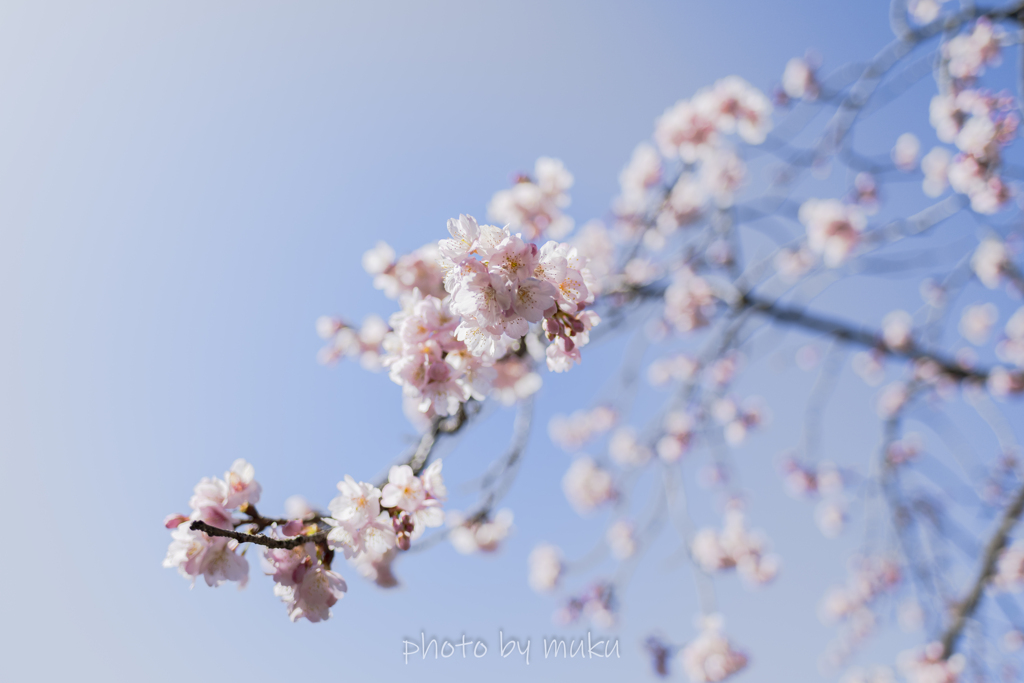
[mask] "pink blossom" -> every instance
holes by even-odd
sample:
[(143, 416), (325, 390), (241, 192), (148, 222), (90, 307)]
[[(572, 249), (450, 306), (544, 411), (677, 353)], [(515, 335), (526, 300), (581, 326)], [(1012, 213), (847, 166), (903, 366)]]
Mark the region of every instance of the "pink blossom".
[(584, 456), (575, 459), (563, 478), (562, 483), (563, 490), (567, 498), (574, 509), (581, 514), (586, 514), (615, 497), (612, 476), (605, 470), (600, 467), (590, 457)]
[(820, 90), (813, 67), (806, 59), (792, 58), (787, 63), (782, 78), (782, 88), (786, 95), (791, 98), (813, 100), (817, 98)]
[(903, 133), (897, 140), (892, 152), (892, 158), (897, 167), (903, 171), (912, 171), (916, 167), (918, 157), (920, 150), (920, 143), (915, 135), (909, 133)]
[(488, 208), (488, 215), (490, 219), (523, 231), (527, 239), (536, 239), (544, 235), (561, 238), (573, 229), (573, 220), (561, 211), (571, 203), (567, 190), (573, 185), (573, 177), (566, 169), (560, 160), (543, 157), (537, 160), (535, 167), (535, 180), (521, 175), (511, 189), (500, 191), (494, 195)]
[(651, 456), (651, 449), (638, 441), (636, 431), (630, 427), (620, 427), (611, 435), (608, 448), (610, 457), (620, 465), (626, 467), (640, 467), (647, 463)]
[(531, 588), (538, 592), (549, 592), (555, 588), (564, 570), (561, 553), (557, 547), (549, 544), (542, 544), (535, 547), (531, 552), (528, 559), (529, 573), (528, 581)]
[(504, 509), (497, 512), (493, 518), (472, 521), (468, 521), (460, 513), (449, 513), (447, 521), (450, 528), (449, 539), (455, 549), (462, 554), (473, 554), (479, 552), (490, 553), (496, 551), (507, 537), (512, 529), (513, 514), (510, 510)]
[(318, 564), (303, 571), (301, 579), (293, 585), (275, 584), (274, 593), (286, 603), (290, 620), (294, 622), (302, 617), (314, 623), (328, 619), (331, 615), (330, 608), (343, 598), (348, 586), (343, 578), (322, 564)]
[(409, 511), (416, 510), (426, 498), (426, 492), (421, 481), (413, 472), (412, 468), (408, 465), (392, 466), (389, 472), (388, 483), (383, 487), (380, 502), (383, 507), (395, 507)]
[(982, 74), (986, 65), (997, 65), (1000, 60), (1000, 42), (1004, 35), (1002, 29), (993, 25), (987, 18), (981, 18), (975, 24), (970, 33), (963, 33), (949, 40), (943, 47), (943, 52), (948, 61), (948, 67), (951, 77), (959, 79), (972, 79)]
[(960, 335), (976, 346), (984, 345), (990, 336), (991, 330), (998, 318), (998, 311), (995, 305), (991, 303), (974, 305), (964, 308), (958, 327)]
[(211, 537), (200, 531), (193, 531), (185, 525), (180, 525), (172, 533), (172, 542), (162, 566), (166, 568), (177, 568), (182, 577), (195, 579), (202, 574), (208, 586), (215, 587), (226, 581), (236, 581), (243, 587), (248, 581), (248, 564), (245, 558), (235, 552), (238, 542), (233, 539), (218, 537)]
[(897, 665), (909, 683), (957, 683), (966, 663), (964, 656), (960, 654), (954, 654), (947, 658), (944, 657), (944, 649), (941, 643), (933, 642), (921, 649), (904, 651), (898, 656)]
[(888, 348), (896, 350), (907, 350), (913, 343), (912, 333), (912, 318), (906, 311), (898, 310), (885, 315), (882, 325), (882, 338)]
[(632, 556), (635, 552), (636, 548), (635, 531), (632, 524), (628, 522), (620, 520), (612, 524), (608, 529), (606, 533), (606, 541), (613, 557), (619, 560), (625, 560)]
[(228, 508), (235, 508), (247, 504), (254, 505), (259, 502), (261, 487), (259, 483), (254, 480), (254, 467), (243, 459), (236, 459), (232, 465), (231, 470), (224, 474), (227, 487), (227, 493), (224, 506)]
[(948, 186), (948, 171), (951, 160), (951, 155), (945, 148), (935, 147), (922, 158), (920, 166), (924, 176), (922, 187), (925, 194), (930, 197), (937, 197), (943, 193)]
[(861, 209), (857, 206), (844, 204), (836, 200), (826, 200), (810, 199), (802, 205), (799, 212), (799, 219), (807, 228), (808, 246), (812, 252), (821, 256), (828, 267), (836, 267), (844, 261), (859, 242), (860, 236), (866, 226), (866, 220)]
[(991, 290), (998, 287), (1002, 277), (1008, 268), (1012, 266), (1008, 253), (1001, 240), (994, 238), (985, 238), (979, 245), (971, 259), (971, 267), (980, 281)]
[(683, 649), (681, 655), (684, 670), (692, 683), (716, 682), (721, 681), (746, 667), (748, 659), (745, 654), (735, 649), (725, 636), (721, 634), (722, 626), (721, 618), (716, 615), (704, 619), (701, 628), (701, 634)]

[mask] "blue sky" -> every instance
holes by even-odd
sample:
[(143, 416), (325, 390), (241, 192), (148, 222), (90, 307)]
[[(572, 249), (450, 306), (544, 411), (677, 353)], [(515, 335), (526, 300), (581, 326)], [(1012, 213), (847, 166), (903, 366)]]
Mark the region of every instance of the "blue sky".
[[(644, 561), (625, 597), (619, 661), (537, 662), (541, 637), (586, 632), (552, 625), (553, 602), (526, 587), (526, 555), (537, 540), (564, 541), (567, 553), (581, 556), (601, 537), (601, 520), (579, 520), (565, 502), (558, 484), (569, 461), (538, 428), (509, 505), (517, 514), (517, 531), (497, 558), (460, 557), (447, 545), (406, 559), (397, 567), (405, 588), (384, 594), (343, 568), (351, 589), (327, 624), (291, 624), (253, 557), (248, 589), (195, 587), (160, 566), (168, 540), (162, 516), (183, 509), (198, 478), (222, 474), (237, 456), (254, 463), (268, 513), (296, 492), (325, 505), (343, 474), (369, 479), (399, 453), (413, 433), (401, 415), (398, 386), (349, 364), (331, 369), (316, 365), (315, 317), (332, 312), (354, 319), (394, 310), (359, 267), (361, 253), (383, 238), (402, 252), (443, 236), (445, 219), (463, 212), (483, 217), (489, 197), (542, 154), (561, 158), (576, 177), (571, 213), (579, 223), (606, 214), (621, 167), (667, 105), (732, 72), (767, 90), (777, 82), (788, 59), (816, 47), (829, 67), (867, 57), (890, 40), (886, 2), (790, 2), (300, 2), (11, 2), (0, 7), (0, 308), (8, 325), (0, 339), (0, 511), (8, 521), (0, 643), (10, 680), (157, 681), (241, 675), (249, 680), (334, 679), (523, 680), (525, 663), (496, 656), (498, 631), (532, 639), (531, 679), (555, 681), (582, 671), (596, 681), (648, 676), (638, 644), (654, 629), (678, 641), (691, 636), (697, 607), (689, 568), (674, 560), (670, 541)], [(793, 445), (813, 376), (764, 361), (744, 380), (743, 389), (769, 398), (774, 425), (739, 450), (757, 525), (767, 531), (787, 564), (777, 584), (751, 594), (733, 577), (719, 582), (719, 601), (731, 634), (750, 651), (756, 667), (736, 680), (819, 680), (815, 662), (831, 635), (815, 619), (815, 603), (828, 585), (840, 581), (855, 536), (825, 542), (814, 528), (810, 506), (785, 497), (774, 473), (776, 453)], [(879, 437), (869, 389), (844, 374), (845, 397), (827, 417), (839, 460), (863, 461)], [(540, 414), (584, 408), (605, 383), (624, 343), (612, 341), (567, 376), (548, 377)], [(493, 653), (482, 660), (402, 663), (401, 640), (421, 633), (485, 639)], [(455, 491), (506, 442), (512, 417), (504, 411), (462, 440), (465, 474), (453, 464), (449, 482)], [(874, 325), (893, 306), (917, 307), (915, 280), (845, 295), (851, 313)], [(876, 648), (880, 662), (916, 639), (898, 634)], [(718, 523), (714, 506), (697, 492), (698, 522)]]

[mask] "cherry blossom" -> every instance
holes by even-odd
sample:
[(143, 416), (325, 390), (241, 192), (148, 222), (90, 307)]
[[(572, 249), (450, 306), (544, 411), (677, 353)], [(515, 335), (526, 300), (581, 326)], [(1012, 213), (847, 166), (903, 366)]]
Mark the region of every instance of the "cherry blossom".
[(748, 663), (747, 656), (735, 648), (721, 632), (723, 624), (721, 618), (716, 615), (702, 619), (700, 635), (686, 646), (681, 653), (683, 669), (692, 683), (718, 682), (725, 679), (746, 667)]
[(581, 514), (585, 514), (613, 498), (615, 494), (612, 477), (609, 472), (597, 465), (592, 458), (584, 456), (575, 459), (563, 478), (562, 483), (563, 490), (571, 505)]
[(812, 252), (822, 257), (826, 266), (836, 267), (843, 263), (859, 242), (860, 236), (866, 226), (866, 220), (862, 211), (859, 207), (842, 203), (836, 200), (826, 200), (810, 199), (800, 207), (799, 215), (800, 221), (807, 227), (808, 247)]
[(528, 559), (529, 571), (529, 584), (536, 592), (547, 592), (553, 590), (558, 583), (564, 569), (561, 553), (557, 547), (549, 544), (543, 544), (535, 547), (531, 552)]

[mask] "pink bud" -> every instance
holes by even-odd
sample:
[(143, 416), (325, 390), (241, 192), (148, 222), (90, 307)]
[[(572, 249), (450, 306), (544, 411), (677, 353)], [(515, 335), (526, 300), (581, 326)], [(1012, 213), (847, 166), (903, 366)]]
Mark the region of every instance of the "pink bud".
[(286, 536), (297, 536), (302, 533), (303, 525), (302, 521), (298, 520), (291, 520), (282, 527), (282, 533)]
[(184, 522), (188, 520), (188, 517), (180, 514), (171, 514), (166, 517), (164, 521), (165, 528), (172, 529), (177, 527)]

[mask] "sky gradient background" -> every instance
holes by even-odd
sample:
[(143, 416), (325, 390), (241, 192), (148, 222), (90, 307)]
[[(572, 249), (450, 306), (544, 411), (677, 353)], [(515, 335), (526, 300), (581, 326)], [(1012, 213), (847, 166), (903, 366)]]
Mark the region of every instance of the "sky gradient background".
[[(199, 477), (221, 475), (238, 456), (252, 461), (264, 489), (260, 510), (270, 515), (294, 492), (326, 506), (343, 474), (369, 480), (412, 438), (396, 384), (351, 365), (317, 366), (314, 320), (325, 312), (353, 319), (394, 309), (360, 268), (361, 253), (383, 238), (401, 253), (443, 236), (445, 220), (462, 212), (483, 217), (490, 196), (542, 154), (561, 158), (576, 178), (571, 213), (579, 223), (606, 214), (621, 168), (666, 106), (733, 72), (767, 91), (778, 81), (787, 60), (815, 46), (829, 67), (871, 55), (890, 39), (886, 2), (756, 1), (588, 2), (19, 2), (0, 4), (0, 310), (7, 322), (0, 345), (0, 513), (8, 522), (0, 602), (0, 648), (7, 681), (178, 681), (183, 679), (342, 680), (523, 680), (525, 664), (496, 656), (498, 631), (532, 639), (530, 679), (556, 682), (572, 672), (598, 682), (649, 677), (639, 643), (653, 630), (679, 642), (692, 637), (697, 605), (690, 572), (669, 541), (643, 563), (625, 596), (619, 661), (542, 662), (541, 637), (586, 633), (586, 628), (553, 626), (554, 601), (526, 587), (526, 555), (538, 540), (557, 541), (578, 558), (601, 537), (603, 525), (576, 517), (559, 490), (569, 459), (548, 442), (542, 419), (508, 505), (516, 511), (516, 531), (498, 557), (461, 557), (446, 544), (400, 562), (401, 591), (381, 592), (341, 564), (350, 591), (326, 624), (290, 623), (251, 553), (248, 589), (195, 587), (161, 565), (170, 536), (160, 525), (165, 514), (184, 510)], [(751, 490), (753, 523), (767, 531), (786, 565), (778, 581), (763, 591), (747, 592), (733, 576), (720, 581), (719, 603), (732, 637), (749, 651), (755, 665), (736, 682), (820, 680), (815, 661), (834, 632), (818, 624), (814, 606), (827, 587), (845, 579), (845, 556), (857, 545), (855, 535), (828, 542), (815, 530), (810, 505), (785, 497), (774, 473), (776, 454), (795, 443), (812, 374), (765, 362), (743, 384), (770, 399), (774, 425), (739, 449), (744, 482), (771, 481)], [(839, 459), (863, 462), (880, 435), (868, 388), (845, 376), (844, 397), (827, 420)], [(623, 343), (597, 347), (569, 376), (547, 377), (538, 414), (575, 411), (601, 390)], [(455, 493), (506, 443), (512, 415), (505, 410), (463, 439), (459, 465), (444, 470)], [(485, 659), (401, 663), (401, 640), (427, 636), (484, 638), (491, 650)], [(874, 325), (889, 308), (919, 306), (915, 281), (877, 307), (861, 302), (847, 311)], [(885, 661), (921, 637), (897, 634), (867, 650), (861, 662)], [(698, 523), (718, 524), (715, 509), (695, 493)]]

